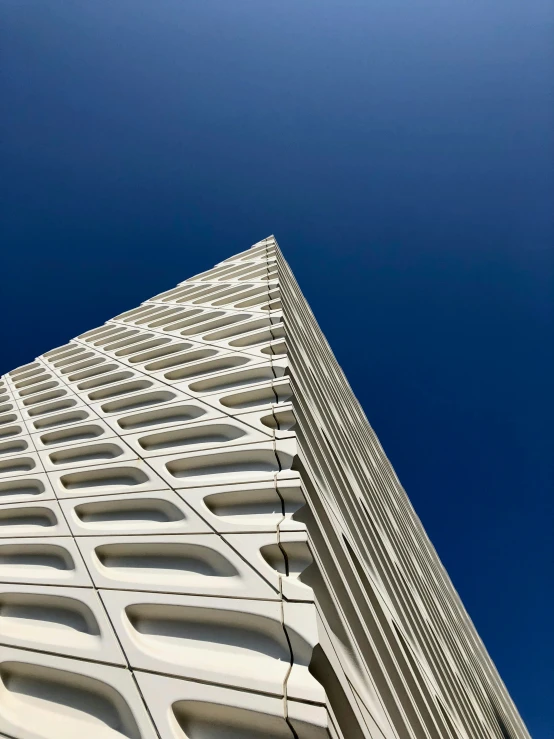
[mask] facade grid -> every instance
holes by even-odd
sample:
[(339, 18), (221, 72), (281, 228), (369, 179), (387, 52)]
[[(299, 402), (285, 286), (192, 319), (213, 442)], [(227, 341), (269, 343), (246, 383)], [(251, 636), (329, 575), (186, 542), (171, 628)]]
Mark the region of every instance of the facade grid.
[(274, 238), (270, 237), (0, 378), (0, 736), (20, 739), (530, 739), (524, 725), (423, 528), (307, 304)]

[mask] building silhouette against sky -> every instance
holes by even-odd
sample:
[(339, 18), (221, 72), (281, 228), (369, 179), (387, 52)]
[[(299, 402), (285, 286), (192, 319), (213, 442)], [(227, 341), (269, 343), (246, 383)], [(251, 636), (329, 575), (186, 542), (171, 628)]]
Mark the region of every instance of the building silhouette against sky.
[(498, 674), (331, 351), (272, 236), (1, 378), (0, 384), (0, 735), (20, 739), (184, 739), (363, 739), (523, 739), (529, 736)]

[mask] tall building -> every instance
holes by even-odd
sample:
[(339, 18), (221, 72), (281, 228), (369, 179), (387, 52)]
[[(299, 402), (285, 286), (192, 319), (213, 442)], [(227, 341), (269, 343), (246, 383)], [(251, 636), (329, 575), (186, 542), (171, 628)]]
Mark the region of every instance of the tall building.
[(367, 421), (272, 236), (199, 275), (10, 372), (0, 380), (0, 735), (17, 739), (419, 739), (522, 739), (529, 735), (377, 439)]

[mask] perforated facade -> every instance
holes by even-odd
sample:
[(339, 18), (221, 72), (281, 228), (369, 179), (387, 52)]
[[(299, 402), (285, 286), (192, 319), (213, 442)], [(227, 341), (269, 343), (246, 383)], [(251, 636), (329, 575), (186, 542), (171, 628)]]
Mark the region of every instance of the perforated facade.
[(529, 736), (496, 671), (277, 246), (272, 237), (0, 378), (0, 735), (20, 739), (325, 739), (522, 739)]

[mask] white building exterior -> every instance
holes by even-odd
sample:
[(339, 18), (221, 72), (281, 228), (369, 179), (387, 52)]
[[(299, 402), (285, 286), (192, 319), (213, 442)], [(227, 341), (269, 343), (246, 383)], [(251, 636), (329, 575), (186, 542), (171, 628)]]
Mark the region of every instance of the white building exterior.
[(0, 378), (0, 735), (17, 739), (407, 739), (524, 739), (529, 735), (377, 439), (367, 421), (272, 236), (231, 258)]

